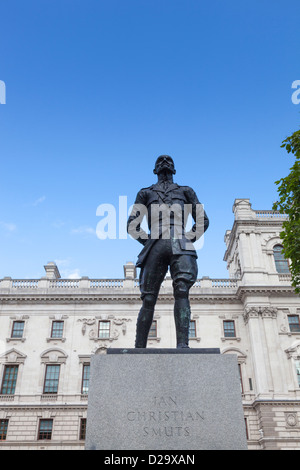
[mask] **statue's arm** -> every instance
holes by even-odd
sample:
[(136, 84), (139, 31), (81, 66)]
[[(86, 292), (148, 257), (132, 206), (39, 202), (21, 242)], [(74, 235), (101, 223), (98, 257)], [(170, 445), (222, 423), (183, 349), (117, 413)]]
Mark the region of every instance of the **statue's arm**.
[(144, 217), (147, 217), (146, 196), (145, 191), (141, 190), (137, 195), (133, 208), (127, 222), (127, 231), (131, 236), (142, 244), (145, 245), (145, 244), (149, 238), (149, 236), (140, 226)]
[(200, 202), (195, 192), (192, 188), (189, 188), (188, 193), (188, 202), (191, 206), (192, 210), (192, 217), (194, 221), (194, 225), (190, 231), (186, 233), (187, 238), (193, 242), (199, 239), (204, 233), (207, 229), (209, 225), (209, 220), (203, 206)]

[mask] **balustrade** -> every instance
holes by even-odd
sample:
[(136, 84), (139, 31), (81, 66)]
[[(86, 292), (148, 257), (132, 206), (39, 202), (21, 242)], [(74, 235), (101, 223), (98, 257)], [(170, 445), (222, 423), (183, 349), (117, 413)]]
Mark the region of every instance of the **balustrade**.
[[(17, 290), (28, 290), (37, 289), (41, 290), (48, 289), (68, 289), (72, 290), (84, 288), (93, 290), (100, 289), (115, 289), (119, 290), (128, 288), (127, 281), (126, 279), (90, 279), (86, 278), (78, 279), (50, 279), (42, 278), (40, 279), (6, 279), (0, 280), (0, 289)], [(238, 279), (212, 279), (205, 277), (201, 279), (197, 279), (192, 288), (193, 289), (209, 288), (218, 289), (234, 289), (238, 287)], [(165, 279), (162, 284), (162, 288), (171, 288), (172, 284), (172, 279)], [(134, 289), (139, 289), (139, 279), (133, 279), (130, 287)], [(289, 275), (281, 275), (279, 280), (284, 281), (290, 279)], [(165, 282), (170, 280), (170, 283)]]
[(28, 288), (32, 289), (33, 288), (37, 288), (39, 280), (35, 279), (34, 280), (30, 279), (24, 279), (20, 280), (16, 279), (12, 279), (12, 288), (18, 288), (22, 289), (24, 288)]
[(123, 285), (124, 279), (94, 279), (90, 280), (90, 288), (123, 288)]
[(285, 214), (280, 213), (279, 211), (265, 210), (257, 210), (255, 211), (257, 219), (258, 218), (272, 218), (283, 219), (287, 219), (287, 215)]

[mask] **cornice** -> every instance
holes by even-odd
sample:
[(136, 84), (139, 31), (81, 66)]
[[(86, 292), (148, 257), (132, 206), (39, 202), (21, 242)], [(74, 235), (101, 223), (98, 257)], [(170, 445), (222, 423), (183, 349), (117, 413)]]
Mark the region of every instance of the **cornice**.
[[(141, 302), (140, 292), (124, 292), (116, 290), (110, 293), (80, 292), (76, 292), (68, 293), (64, 292), (54, 293), (39, 293), (35, 290), (34, 292), (22, 292), (6, 293), (0, 294), (0, 305), (15, 304), (63, 304), (80, 304), (103, 303), (117, 303), (119, 304), (137, 302)], [(269, 295), (275, 295), (285, 297), (295, 295), (294, 289), (290, 286), (278, 285), (247, 285), (229, 289), (215, 288), (210, 289), (204, 288), (199, 288), (197, 293), (190, 290), (189, 298), (191, 303), (239, 303), (243, 302), (246, 296), (251, 295)], [(158, 302), (165, 303), (175, 302), (172, 290), (168, 292), (159, 293)]]
[(275, 294), (279, 296), (290, 296), (294, 294), (296, 296), (294, 289), (290, 286), (270, 285), (272, 286), (264, 285), (255, 285), (251, 286), (239, 286), (236, 293), (237, 298), (241, 301), (243, 301), (247, 295), (273, 295)]
[(66, 409), (71, 410), (86, 411), (87, 407), (87, 401), (83, 403), (74, 404), (62, 403), (63, 404), (51, 403), (48, 402), (46, 403), (28, 404), (16, 403), (12, 405), (11, 403), (8, 404), (0, 403), (1, 412), (5, 410), (6, 413), (15, 413), (16, 410), (21, 411), (31, 411), (29, 412), (35, 411), (40, 413), (42, 410), (51, 409), (51, 412), (59, 411), (63, 411)]
[(62, 294), (49, 295), (47, 294), (35, 294), (12, 295), (14, 294), (6, 295), (0, 295), (0, 303), (22, 303), (26, 302), (33, 303), (80, 303), (103, 302), (124, 302), (135, 301), (140, 300), (140, 296), (135, 294), (88, 294), (90, 295), (77, 293), (69, 294), (60, 293)]
[[(141, 301), (140, 294), (116, 293), (110, 295), (108, 294), (82, 294), (78, 293), (66, 294), (63, 293), (54, 295), (42, 294), (26, 294), (4, 294), (0, 295), (0, 304), (18, 304), (22, 303), (39, 304), (48, 304), (63, 303), (67, 304), (76, 303), (86, 304), (87, 303), (118, 303), (139, 302)], [(189, 300), (193, 303), (203, 303), (207, 302), (211, 303), (228, 302), (240, 302), (236, 295), (236, 290), (231, 290), (231, 292), (226, 293), (222, 292), (196, 293), (190, 293)], [(169, 302), (174, 302), (174, 297), (172, 292), (165, 294), (160, 294), (158, 298), (158, 302), (166, 303)]]
[(273, 398), (267, 399), (262, 399), (256, 398), (252, 404), (254, 408), (258, 406), (292, 406), (299, 405), (300, 407), (300, 399), (291, 399), (287, 398), (286, 400), (284, 399), (271, 399)]
[(237, 297), (235, 293), (233, 294), (214, 294), (208, 295), (210, 294), (200, 294), (196, 296), (191, 295), (189, 299), (191, 303), (206, 303), (210, 304), (223, 303), (232, 303), (241, 304), (240, 300)]

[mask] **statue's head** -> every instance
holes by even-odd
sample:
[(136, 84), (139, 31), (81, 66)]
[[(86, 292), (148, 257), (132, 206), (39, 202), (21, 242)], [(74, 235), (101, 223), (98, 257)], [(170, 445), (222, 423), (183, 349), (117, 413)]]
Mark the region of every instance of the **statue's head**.
[(155, 163), (155, 167), (153, 171), (153, 173), (158, 175), (160, 173), (164, 171), (168, 171), (175, 175), (176, 172), (174, 162), (172, 158), (170, 156), (166, 155), (162, 155), (157, 158), (157, 159)]

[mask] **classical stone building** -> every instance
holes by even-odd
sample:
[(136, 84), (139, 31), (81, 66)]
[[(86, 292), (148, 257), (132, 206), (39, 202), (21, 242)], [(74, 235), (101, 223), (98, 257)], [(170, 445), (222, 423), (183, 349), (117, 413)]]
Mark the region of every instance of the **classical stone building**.
[[(84, 449), (84, 444), (89, 378), (89, 364), (91, 355), (104, 353), (110, 347), (132, 348), (134, 344), (136, 318), (141, 304), (134, 263), (124, 265), (124, 279), (90, 279), (86, 277), (75, 280), (61, 279), (55, 263), (45, 265), (46, 276), (38, 280), (2, 278), (0, 284), (0, 449)], [(281, 255), (280, 232), (284, 216), (276, 212), (253, 210), (248, 199), (236, 199), (233, 208), (235, 217), (233, 228), (225, 233), (226, 250), (224, 260), (228, 263), (229, 279), (211, 279), (207, 277), (197, 280), (190, 292), (192, 312), (190, 331), (190, 347), (220, 348), (222, 354), (235, 354), (238, 359), (247, 436), (249, 449), (300, 449), (300, 299), (293, 291), (287, 262)], [(175, 330), (173, 314), (172, 280), (167, 276), (162, 286), (148, 343), (153, 348), (175, 347)]]

